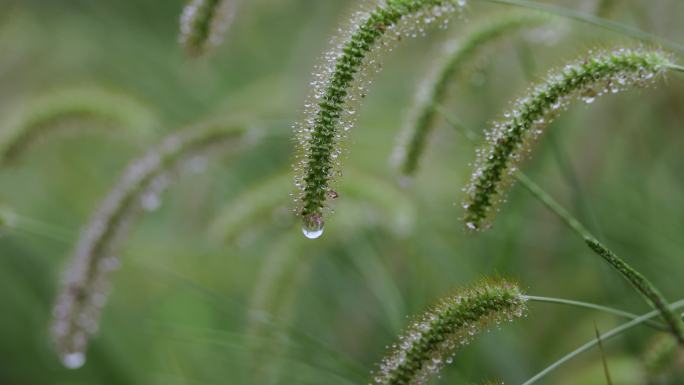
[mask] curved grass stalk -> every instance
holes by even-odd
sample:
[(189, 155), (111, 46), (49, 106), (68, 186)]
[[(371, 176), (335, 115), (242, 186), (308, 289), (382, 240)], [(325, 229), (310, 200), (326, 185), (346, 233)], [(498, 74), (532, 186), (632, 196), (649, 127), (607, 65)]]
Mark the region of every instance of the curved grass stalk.
[[(522, 384), (523, 385), (531, 385), (537, 382), (555, 370), (579, 355), (597, 346), (599, 339), (593, 338), (593, 339), (561, 358)], [(605, 333), (600, 335), (600, 340), (605, 341), (621, 334), (658, 316), (661, 312), (654, 310), (639, 317), (629, 322), (623, 324)], [(684, 307), (684, 300), (680, 300), (673, 303), (668, 306), (669, 310), (672, 311)]]
[(45, 94), (30, 101), (21, 108), (21, 113), (16, 117), (16, 121), (10, 123), (0, 138), (0, 165), (6, 165), (20, 156), (37, 139), (49, 131), (64, 127), (81, 126), (91, 123), (95, 123), (100, 126), (105, 125), (112, 125), (126, 129), (133, 137), (143, 137), (149, 134), (158, 124), (158, 120), (155, 114), (141, 102), (128, 95), (104, 89), (92, 88), (74, 88), (72, 89), (62, 89)]
[(608, 93), (616, 93), (630, 87), (647, 85), (667, 70), (671, 62), (667, 56), (659, 51), (635, 49), (620, 49), (604, 53), (591, 52), (585, 58), (565, 66), (562, 71), (549, 75), (545, 82), (531, 89), (529, 94), (516, 101), (512, 110), (504, 114), (504, 120), (496, 123), (487, 134), (487, 146), (477, 151), (477, 163), (469, 185), (465, 188), (466, 198), (463, 205), (466, 210), (465, 221), (467, 227), (474, 230), (488, 227), (488, 223), (495, 214), (497, 205), (504, 200), (506, 191), (512, 180), (518, 164), (530, 151), (530, 147), (548, 124), (575, 99), (581, 98), (587, 103), (592, 103), (596, 97)]
[(200, 56), (206, 53), (211, 49), (221, 44), (228, 29), (232, 23), (234, 18), (237, 5), (237, 0), (189, 0), (182, 12), (180, 19), (180, 33), (179, 40), (188, 55), (195, 57)]
[(455, 351), (462, 345), (468, 344), (474, 335), (489, 327), (523, 316), (526, 312), (525, 299), (517, 285), (504, 280), (485, 280), (444, 299), (414, 322), (394, 346), (395, 350), (387, 357), (382, 360), (378, 374), (374, 377), (374, 383), (381, 385), (418, 385), (426, 384), (432, 376), (439, 372), (443, 366), (452, 362)]
[[(548, 303), (571, 306), (596, 310), (619, 317), (632, 320), (638, 318), (638, 315), (618, 309), (596, 304), (578, 301), (556, 298), (526, 295), (524, 296), (527, 301), (533, 302)], [(659, 330), (667, 330), (666, 326), (658, 322), (649, 320), (645, 323), (649, 326)]]
[(486, 21), (472, 30), (465, 38), (452, 41), (447, 44), (443, 57), (431, 76), (424, 81), (415, 98), (413, 116), (409, 119), (393, 155), (395, 161), (401, 173), (406, 176), (414, 175), (427, 145), (427, 140), (436, 123), (439, 114), (435, 110), (435, 106), (443, 103), (454, 81), (465, 65), (487, 46), (501, 38), (510, 36), (523, 29), (539, 27), (549, 22), (551, 18), (546, 15), (530, 14), (512, 14)]
[(58, 352), (64, 365), (69, 368), (77, 368), (83, 365), (89, 336), (97, 332), (100, 313), (107, 299), (110, 285), (110, 274), (119, 266), (119, 248), (141, 207), (147, 210), (157, 209), (159, 202), (158, 195), (168, 186), (170, 173), (179, 168), (184, 168), (196, 155), (205, 153), (219, 145), (231, 145), (246, 137), (245, 130), (231, 124), (214, 123), (201, 127), (196, 127), (168, 137), (142, 157), (131, 162), (117, 183), (102, 202), (79, 239), (74, 255), (63, 276), (63, 280), (53, 313), (52, 335)]
[[(291, 176), (289, 172), (274, 176), (252, 188), (248, 189), (237, 198), (230, 201), (222, 208), (210, 228), (210, 236), (214, 239), (221, 241), (233, 241), (261, 217), (276, 217), (278, 213), (290, 208), (290, 202), (287, 198), (291, 190)], [(329, 191), (329, 197), (332, 201), (337, 196), (352, 198), (356, 203), (372, 202), (372, 206), (378, 209), (368, 211), (367, 214), (380, 214), (380, 220), (389, 226), (392, 232), (400, 236), (408, 234), (412, 228), (416, 215), (414, 206), (405, 195), (400, 192), (394, 185), (379, 178), (354, 169), (347, 170), (350, 177), (335, 191)], [(278, 217), (278, 224), (283, 221)], [(366, 217), (363, 221), (370, 219)]]
[(330, 190), (330, 183), (336, 172), (335, 167), (340, 154), (340, 143), (345, 133), (352, 127), (355, 114), (354, 103), (365, 96), (368, 73), (371, 68), (378, 66), (375, 56), (384, 47), (404, 36), (413, 36), (423, 31), (426, 26), (435, 24), (461, 9), (465, 4), (465, 0), (386, 0), (377, 3), (373, 9), (365, 12), (358, 12), (352, 21), (351, 26), (334, 45), (333, 49), (325, 55), (325, 64), (317, 70), (314, 79), (312, 97), (307, 101), (304, 121), (296, 126), (301, 149), (298, 160), (295, 165), (297, 175), (295, 184), (300, 190), (298, 213), (303, 217), (303, 231), (310, 239), (322, 235), (324, 222), (323, 213)]

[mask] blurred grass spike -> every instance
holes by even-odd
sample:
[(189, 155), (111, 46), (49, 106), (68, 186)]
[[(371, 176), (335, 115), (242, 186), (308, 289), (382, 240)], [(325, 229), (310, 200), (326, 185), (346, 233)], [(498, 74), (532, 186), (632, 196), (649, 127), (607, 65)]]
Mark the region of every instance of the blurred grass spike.
[(223, 41), (227, 31), (234, 19), (238, 0), (190, 0), (184, 8), (180, 18), (180, 32), (179, 41), (189, 56), (196, 57), (201, 56), (207, 53), (212, 49), (220, 45)]
[(47, 132), (61, 128), (79, 127), (87, 125), (104, 126), (111, 125), (125, 129), (130, 136), (143, 138), (149, 135), (158, 124), (158, 118), (155, 113), (142, 102), (131, 95), (103, 88), (89, 87), (75, 87), (60, 89), (47, 93), (28, 101), (19, 109), (19, 113), (8, 122), (0, 137), (0, 165), (7, 165), (22, 155), (34, 141), (38, 139)]
[(428, 26), (447, 22), (449, 17), (462, 9), (466, 5), (466, 0), (388, 0), (377, 3), (371, 10), (357, 12), (350, 23), (350, 27), (343, 31), (324, 58), (324, 63), (316, 69), (312, 83), (313, 89), (310, 97), (305, 104), (305, 119), (295, 126), (300, 146), (299, 157), (295, 164), (296, 173), (295, 184), (300, 190), (298, 213), (302, 216), (304, 234), (309, 238), (318, 238), (323, 232), (324, 221), (323, 214), (330, 191), (331, 180), (335, 175), (341, 152), (341, 142), (345, 134), (353, 125), (356, 114), (355, 105), (364, 98), (372, 72), (380, 69), (376, 58), (382, 48), (387, 48), (395, 41), (423, 33)]
[(54, 307), (52, 333), (55, 345), (64, 365), (69, 368), (77, 368), (83, 365), (89, 336), (97, 333), (100, 313), (106, 302), (110, 286), (110, 275), (119, 265), (118, 255), (120, 246), (127, 236), (127, 231), (137, 217), (141, 209), (152, 211), (159, 207), (161, 194), (169, 184), (173, 172), (202, 171), (196, 165), (198, 157), (214, 149), (231, 149), (236, 145), (248, 143), (252, 133), (231, 123), (211, 122), (170, 135), (143, 156), (131, 162), (117, 183), (102, 202), (83, 231), (71, 261), (64, 272), (62, 284)]
[(568, 107), (573, 100), (580, 99), (589, 105), (599, 96), (616, 93), (635, 86), (644, 87), (652, 83), (672, 65), (669, 56), (658, 50), (621, 48), (606, 52), (589, 51), (587, 55), (576, 62), (565, 65), (560, 72), (550, 74), (543, 83), (531, 88), (529, 93), (516, 101), (512, 109), (504, 114), (504, 119), (493, 124), (486, 136), (488, 144), (477, 151), (476, 165), (469, 184), (465, 189), (466, 198), (463, 204), (466, 213), (464, 219), (467, 228), (473, 230), (487, 228), (496, 211), (496, 207), (505, 199), (505, 195), (521, 160), (531, 152), (531, 146), (558, 114)]
[(439, 114), (435, 109), (436, 105), (442, 104), (448, 95), (448, 91), (466, 64), (485, 48), (501, 38), (508, 37), (523, 29), (532, 28), (538, 28), (553, 20), (549, 15), (533, 13), (516, 13), (489, 19), (476, 27), (462, 39), (457, 39), (447, 43), (438, 65), (423, 83), (415, 96), (414, 109), (400, 138), (393, 154), (393, 160), (402, 175), (411, 176), (415, 174), (419, 166), (420, 160), (425, 151), (429, 135), (436, 124)]
[(453, 361), (453, 356), (458, 348), (469, 343), (475, 335), (490, 327), (522, 317), (527, 311), (525, 298), (516, 284), (502, 279), (486, 279), (443, 299), (431, 309), (415, 320), (405, 333), (393, 347), (393, 352), (381, 361), (380, 368), (374, 379), (374, 383), (380, 385), (424, 385), (446, 365)]

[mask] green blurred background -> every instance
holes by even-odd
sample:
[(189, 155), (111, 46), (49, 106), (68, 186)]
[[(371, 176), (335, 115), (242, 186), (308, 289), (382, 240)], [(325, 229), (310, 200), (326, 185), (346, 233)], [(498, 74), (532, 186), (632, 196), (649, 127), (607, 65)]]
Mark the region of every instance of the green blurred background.
[[(283, 203), (249, 218), (227, 242), (209, 235), (221, 207), (241, 208), (242, 198), (264, 181), (290, 171), (293, 155), (292, 124), (300, 118), (312, 71), (337, 29), (357, 3), (344, 0), (244, 0), (223, 45), (212, 55), (195, 61), (186, 57), (176, 41), (182, 0), (0, 0), (0, 121), (9, 121), (16, 110), (39, 94), (66, 87), (89, 86), (113, 89), (138, 97), (158, 115), (161, 127), (146, 141), (131, 139), (124, 129), (113, 127), (46, 134), (16, 165), (0, 170), (0, 199), (23, 217), (40, 224), (39, 229), (6, 231), (0, 239), (0, 385), (67, 384), (363, 384), (408, 319), (454, 288), (484, 276), (501, 275), (516, 278), (528, 293), (594, 302), (640, 313), (650, 310), (633, 290), (529, 194), (516, 186), (490, 232), (466, 234), (460, 221), (461, 188), (468, 179), (475, 149), (444, 124), (436, 133), (420, 174), (409, 189), (399, 190), (388, 158), (421, 78), (428, 72), (443, 41), (463, 34), (478, 21), (512, 9), (474, 0), (463, 18), (417, 39), (407, 40), (385, 57), (383, 71), (376, 77), (348, 142), (340, 190), (377, 189), (381, 199), (340, 196), (321, 240), (305, 241), (290, 211), (289, 185), (276, 191)], [(684, 77), (671, 73), (655, 87), (603, 98), (590, 107), (577, 104), (560, 118), (538, 144), (536, 156), (524, 166), (527, 173), (583, 220), (598, 236), (653, 281), (671, 301), (684, 297), (680, 278), (684, 275), (684, 179), (681, 107), (684, 102)], [(72, 253), (80, 230), (128, 162), (165, 134), (215, 116), (236, 117), (262, 129), (264, 136), (258, 144), (229, 156), (212, 157), (207, 171), (175, 180), (158, 211), (143, 216), (122, 248), (122, 268), (114, 275), (114, 289), (103, 315), (100, 335), (92, 341), (86, 366), (74, 372), (63, 368), (49, 344), (50, 312), (62, 268)], [(637, 44), (625, 37), (580, 23), (556, 24), (565, 31), (552, 41), (538, 42), (521, 33), (507, 38), (484, 52), (459, 79), (447, 108), (470, 126), (480, 131), (545, 71), (592, 48)], [(529, 317), (484, 336), (460, 352), (436, 384), (471, 384), (493, 378), (517, 384), (594, 335), (594, 322), (605, 331), (620, 321), (594, 311), (531, 303)], [(684, 3), (678, 0), (622, 1), (609, 17), (684, 44)], [(641, 357), (653, 332), (643, 327), (605, 345), (615, 384), (647, 384)], [(544, 384), (604, 384), (599, 353), (593, 351), (568, 364)], [(255, 313), (255, 294), (270, 282), (263, 270), (271, 268), (284, 274), (278, 298)], [(592, 2), (557, 1), (559, 5), (592, 12)], [(352, 185), (355, 173), (362, 174), (367, 186)], [(272, 268), (279, 257), (288, 262)]]

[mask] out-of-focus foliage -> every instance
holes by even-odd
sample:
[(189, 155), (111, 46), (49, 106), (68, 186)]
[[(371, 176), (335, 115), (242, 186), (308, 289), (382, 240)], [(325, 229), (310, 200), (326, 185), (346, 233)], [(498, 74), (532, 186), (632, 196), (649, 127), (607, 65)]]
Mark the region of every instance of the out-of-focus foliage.
[[(445, 40), (456, 37), (470, 25), (457, 19), (447, 29), (404, 41), (384, 58), (383, 70), (371, 85), (342, 160), (350, 172), (336, 179), (337, 191), (357, 191), (361, 179), (369, 189), (338, 197), (324, 235), (316, 241), (305, 241), (288, 204), (256, 210), (231, 237), (213, 236), (219, 213), (249, 192), (290, 170), (293, 157), (292, 124), (300, 119), (312, 69), (357, 2), (334, 0), (255, 0), (243, 2), (224, 43), (205, 58), (189, 59), (177, 41), (182, 0), (15, 0), (0, 0), (0, 131), (11, 127), (13, 114), (41, 94), (72, 87), (100, 87), (138, 99), (160, 120), (152, 136), (132, 137), (123, 130), (73, 130), (45, 133), (17, 163), (0, 169), (0, 205), (13, 213), (11, 229), (0, 228), (0, 385), (267, 384), (255, 369), (269, 372), (274, 383), (343, 385), (369, 383), (371, 370), (408, 321), (451, 288), (497, 274), (514, 277), (528, 294), (584, 300), (642, 313), (648, 310), (629, 287), (530, 195), (515, 187), (489, 233), (464, 234), (460, 205), (475, 149), (444, 124), (437, 129), (421, 171), (410, 187), (399, 193), (390, 187), (383, 202), (377, 196), (397, 181), (388, 159), (419, 82), (434, 64), (434, 55)], [(627, 92), (597, 100), (591, 107), (575, 106), (557, 120), (538, 145), (536, 158), (522, 165), (528, 174), (580, 218), (605, 242), (657, 285), (670, 300), (683, 298), (684, 190), (682, 113), (684, 77), (669, 73), (664, 87)], [(63, 368), (49, 342), (50, 313), (62, 270), (73, 253), (81, 228), (128, 163), (169, 132), (215, 117), (235, 118), (261, 128), (265, 136), (239, 156), (213, 158), (203, 173), (184, 176), (168, 190), (158, 211), (146, 214), (134, 228), (124, 248), (108, 306), (84, 367), (74, 371)], [(545, 72), (594, 46), (637, 45), (624, 36), (573, 22), (558, 25), (554, 34), (532, 30), (490, 47), (459, 77), (445, 106), (468, 126), (480, 131)], [(528, 317), (463, 349), (442, 375), (441, 383), (481, 383), (494, 377), (516, 385), (562, 355), (594, 336), (594, 322), (604, 331), (621, 321), (586, 310), (531, 303)], [(608, 17), (684, 44), (684, 3), (674, 0), (615, 2)], [(290, 309), (260, 307), (255, 318), (254, 298), (280, 244), (297, 254), (307, 270), (282, 291)], [(614, 383), (639, 383), (646, 374), (641, 357), (653, 332), (643, 327), (604, 345)], [(599, 353), (593, 350), (556, 372), (545, 383), (601, 384), (605, 381)], [(504, 6), (471, 0), (464, 18), (473, 21), (511, 10)], [(557, 1), (552, 3), (594, 13), (594, 1)], [(408, 200), (411, 223), (398, 225), (390, 207), (405, 211)], [(274, 201), (292, 202), (288, 195)]]

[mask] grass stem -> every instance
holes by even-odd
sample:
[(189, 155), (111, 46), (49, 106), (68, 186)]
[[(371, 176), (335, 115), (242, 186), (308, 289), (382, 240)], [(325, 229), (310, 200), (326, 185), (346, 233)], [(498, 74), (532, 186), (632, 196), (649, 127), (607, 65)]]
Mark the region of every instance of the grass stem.
[[(620, 335), (636, 326), (637, 326), (651, 320), (659, 315), (659, 310), (654, 310), (639, 317), (633, 320), (623, 324), (599, 336), (599, 338), (595, 338), (569, 353), (540, 372), (522, 384), (523, 385), (532, 385), (575, 357), (597, 346), (599, 340), (605, 341), (616, 336)], [(684, 307), (684, 300), (681, 300), (667, 306), (670, 311)]]

